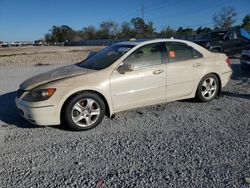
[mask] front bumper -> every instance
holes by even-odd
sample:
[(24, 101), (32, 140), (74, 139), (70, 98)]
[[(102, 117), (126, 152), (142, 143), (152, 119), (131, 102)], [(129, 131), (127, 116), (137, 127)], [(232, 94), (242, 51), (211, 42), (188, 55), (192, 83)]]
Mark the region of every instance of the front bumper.
[(25, 103), (25, 102), (17, 98), (15, 99), (16, 105), (22, 117), (23, 117), (30, 122), (34, 124), (42, 126), (55, 125), (59, 125), (60, 123), (60, 117), (57, 115), (55, 106), (51, 105), (43, 106), (31, 107), (26, 104)]

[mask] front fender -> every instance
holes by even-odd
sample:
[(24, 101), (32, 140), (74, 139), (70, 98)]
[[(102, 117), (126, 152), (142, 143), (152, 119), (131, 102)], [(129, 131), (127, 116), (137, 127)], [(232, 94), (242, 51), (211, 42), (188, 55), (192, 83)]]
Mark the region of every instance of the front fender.
[(57, 106), (57, 113), (60, 117), (62, 109), (64, 104), (67, 100), (68, 99), (73, 95), (80, 92), (87, 91), (91, 91), (96, 93), (102, 95), (105, 99), (109, 108), (110, 115), (114, 114), (113, 113), (112, 102), (110, 95), (107, 91), (103, 90), (99, 89), (101, 88), (91, 87), (81, 87), (74, 89), (69, 92), (64, 95), (63, 96), (60, 100)]

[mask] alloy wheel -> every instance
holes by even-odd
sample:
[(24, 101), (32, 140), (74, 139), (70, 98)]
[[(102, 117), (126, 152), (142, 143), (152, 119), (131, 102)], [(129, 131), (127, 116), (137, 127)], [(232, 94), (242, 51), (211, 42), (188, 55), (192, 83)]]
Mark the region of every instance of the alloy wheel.
[(80, 100), (74, 104), (71, 113), (71, 117), (74, 123), (79, 126), (82, 127), (88, 127), (94, 124), (98, 119), (100, 115), (100, 107), (98, 103), (93, 99), (89, 98), (85, 98)]
[(211, 77), (210, 77), (206, 79), (205, 79), (203, 83), (202, 82), (201, 92), (202, 96), (206, 99), (208, 100), (212, 98), (216, 94), (217, 86), (215, 79)]

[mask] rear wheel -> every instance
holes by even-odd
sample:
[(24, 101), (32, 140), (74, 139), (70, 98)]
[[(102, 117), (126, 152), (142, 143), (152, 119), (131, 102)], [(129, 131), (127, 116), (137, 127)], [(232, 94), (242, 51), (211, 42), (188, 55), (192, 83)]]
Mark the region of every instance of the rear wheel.
[(212, 100), (218, 95), (219, 87), (220, 87), (218, 79), (214, 74), (209, 74), (202, 78), (202, 79), (199, 84), (196, 95), (198, 99), (202, 102), (208, 102)]
[(67, 105), (66, 103), (62, 116), (63, 122), (69, 129), (77, 131), (86, 130), (91, 129), (97, 126), (102, 120), (105, 114), (105, 105), (103, 101), (97, 94), (90, 92), (85, 92), (80, 94), (79, 94), (74, 97), (68, 101)]

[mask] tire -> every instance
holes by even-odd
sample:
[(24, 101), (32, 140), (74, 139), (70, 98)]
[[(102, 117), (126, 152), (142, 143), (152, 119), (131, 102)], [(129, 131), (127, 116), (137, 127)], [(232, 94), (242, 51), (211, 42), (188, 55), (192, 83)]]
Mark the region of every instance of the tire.
[(85, 92), (78, 94), (69, 100), (64, 107), (62, 115), (62, 121), (63, 125), (64, 125), (71, 130), (75, 131), (79, 131), (88, 130), (93, 128), (97, 126), (102, 120), (105, 114), (105, 104), (103, 100), (96, 93), (90, 92)]
[(208, 102), (214, 99), (218, 94), (220, 85), (219, 82), (218, 77), (213, 74), (209, 74), (205, 76), (201, 79), (201, 80), (198, 86), (196, 94), (197, 99), (202, 102)]

